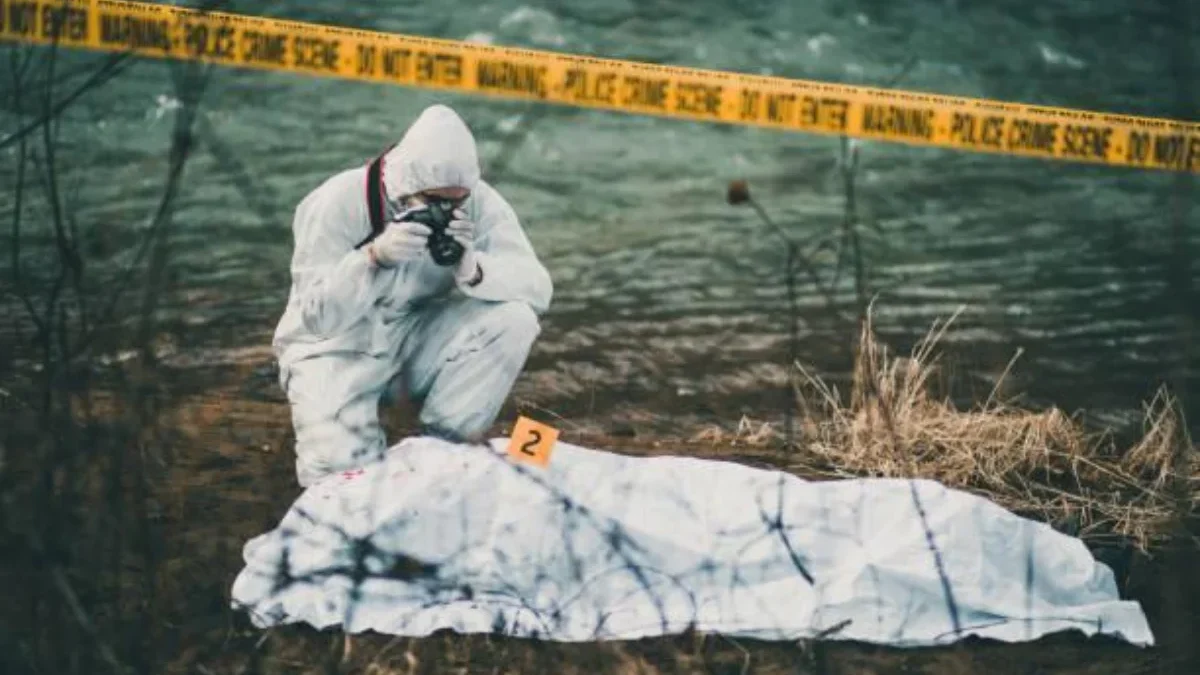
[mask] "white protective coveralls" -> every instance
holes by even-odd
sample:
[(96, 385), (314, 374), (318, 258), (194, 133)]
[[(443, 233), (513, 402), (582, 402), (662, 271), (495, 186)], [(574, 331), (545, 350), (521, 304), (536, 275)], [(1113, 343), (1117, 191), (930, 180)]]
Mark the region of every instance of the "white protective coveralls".
[(273, 349), (280, 368), (280, 383), (290, 400), (296, 443), (298, 483), (305, 487), (332, 473), (359, 467), (382, 457), (388, 445), (377, 416), (380, 400), (392, 384), (399, 385), (420, 408), (420, 422), (426, 433), (458, 440), (479, 438), (494, 421), (540, 331), (539, 317), (547, 310), (553, 293), (550, 276), (535, 254), (510, 204), (480, 177), (474, 138), (465, 123), (448, 107), (436, 105), (426, 109), (397, 144), (385, 154), (381, 176), (390, 217), (397, 198), (428, 189), (458, 186), (472, 191), (461, 207), (475, 226), (475, 252), (484, 277), (473, 287), (457, 282), (452, 267), (438, 267), (427, 251), (419, 258), (387, 269), (371, 265), (366, 248), (356, 248), (372, 230), (366, 201), (368, 166), (347, 169), (327, 179), (300, 202), (294, 214), (290, 298), (274, 334)]

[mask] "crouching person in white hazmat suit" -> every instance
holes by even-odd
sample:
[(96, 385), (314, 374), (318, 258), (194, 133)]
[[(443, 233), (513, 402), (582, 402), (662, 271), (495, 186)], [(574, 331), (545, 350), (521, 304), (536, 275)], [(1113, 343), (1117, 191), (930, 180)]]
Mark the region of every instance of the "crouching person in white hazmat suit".
[(296, 440), (297, 481), (305, 488), (324, 477), (380, 460), (389, 446), (377, 414), (381, 400), (394, 386), (418, 405), (422, 433), (460, 442), (478, 442), (495, 420), (540, 331), (539, 317), (549, 308), (553, 285), (505, 198), (481, 179), (474, 138), (466, 124), (448, 106), (427, 107), (399, 142), (367, 165), (337, 173), (306, 196), (295, 210), (291, 295), (272, 342), (280, 368), (280, 382), (289, 399)]

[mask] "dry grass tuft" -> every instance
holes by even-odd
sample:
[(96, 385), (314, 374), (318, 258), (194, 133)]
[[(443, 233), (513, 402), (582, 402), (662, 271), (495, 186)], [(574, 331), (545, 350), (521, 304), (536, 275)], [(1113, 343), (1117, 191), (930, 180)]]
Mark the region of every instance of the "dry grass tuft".
[(1182, 474), (1189, 509), (1200, 505), (1200, 468), (1176, 402), (1164, 389), (1146, 406), (1144, 435), (1134, 446), (1121, 451), (1108, 433), (1092, 433), (1060, 410), (1032, 411), (1012, 407), (997, 399), (1000, 382), (986, 402), (972, 410), (957, 410), (950, 402), (933, 398), (930, 383), (938, 363), (933, 350), (954, 318), (932, 330), (909, 357), (891, 356), (874, 336), (869, 320), (864, 323), (848, 405), (826, 384), (800, 366), (801, 428), (804, 446), (838, 476), (922, 477), (981, 494), (1017, 512), (1054, 523), (1089, 541), (1121, 537), (1143, 551), (1166, 540), (1176, 512), (1174, 457), (1179, 442), (1190, 447)]
[(760, 448), (773, 444), (779, 436), (779, 432), (769, 423), (756, 421), (747, 416), (743, 416), (739, 421), (736, 429), (730, 432), (718, 425), (711, 425), (701, 430), (689, 439), (693, 442), (732, 447), (742, 446)]

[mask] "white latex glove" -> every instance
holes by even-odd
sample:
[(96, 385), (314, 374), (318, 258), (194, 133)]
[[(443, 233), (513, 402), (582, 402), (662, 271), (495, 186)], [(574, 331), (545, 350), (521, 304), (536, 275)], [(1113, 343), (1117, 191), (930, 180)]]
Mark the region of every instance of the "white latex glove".
[(463, 254), (455, 270), (455, 279), (460, 283), (469, 284), (473, 281), (478, 283), (479, 276), (482, 273), (478, 266), (478, 256), (475, 250), (475, 224), (467, 218), (465, 212), (461, 209), (456, 209), (453, 213), (454, 219), (447, 225), (447, 233), (463, 247)]
[(369, 253), (376, 264), (382, 267), (392, 267), (402, 262), (418, 259), (426, 249), (428, 237), (432, 231), (428, 226), (415, 222), (391, 222), (384, 230), (368, 247)]

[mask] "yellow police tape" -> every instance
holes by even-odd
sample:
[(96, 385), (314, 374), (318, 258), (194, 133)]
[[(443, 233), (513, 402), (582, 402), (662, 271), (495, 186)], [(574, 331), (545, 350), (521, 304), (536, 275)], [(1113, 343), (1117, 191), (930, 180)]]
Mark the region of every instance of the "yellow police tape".
[(194, 60), (226, 65), (463, 92), (693, 120), (712, 121), (956, 149), (1148, 169), (1200, 172), (1200, 127), (1199, 123), (1034, 106), (1014, 103), (658, 65), (429, 38), (119, 0), (0, 0), (0, 39), (113, 51), (130, 50), (139, 55)]

